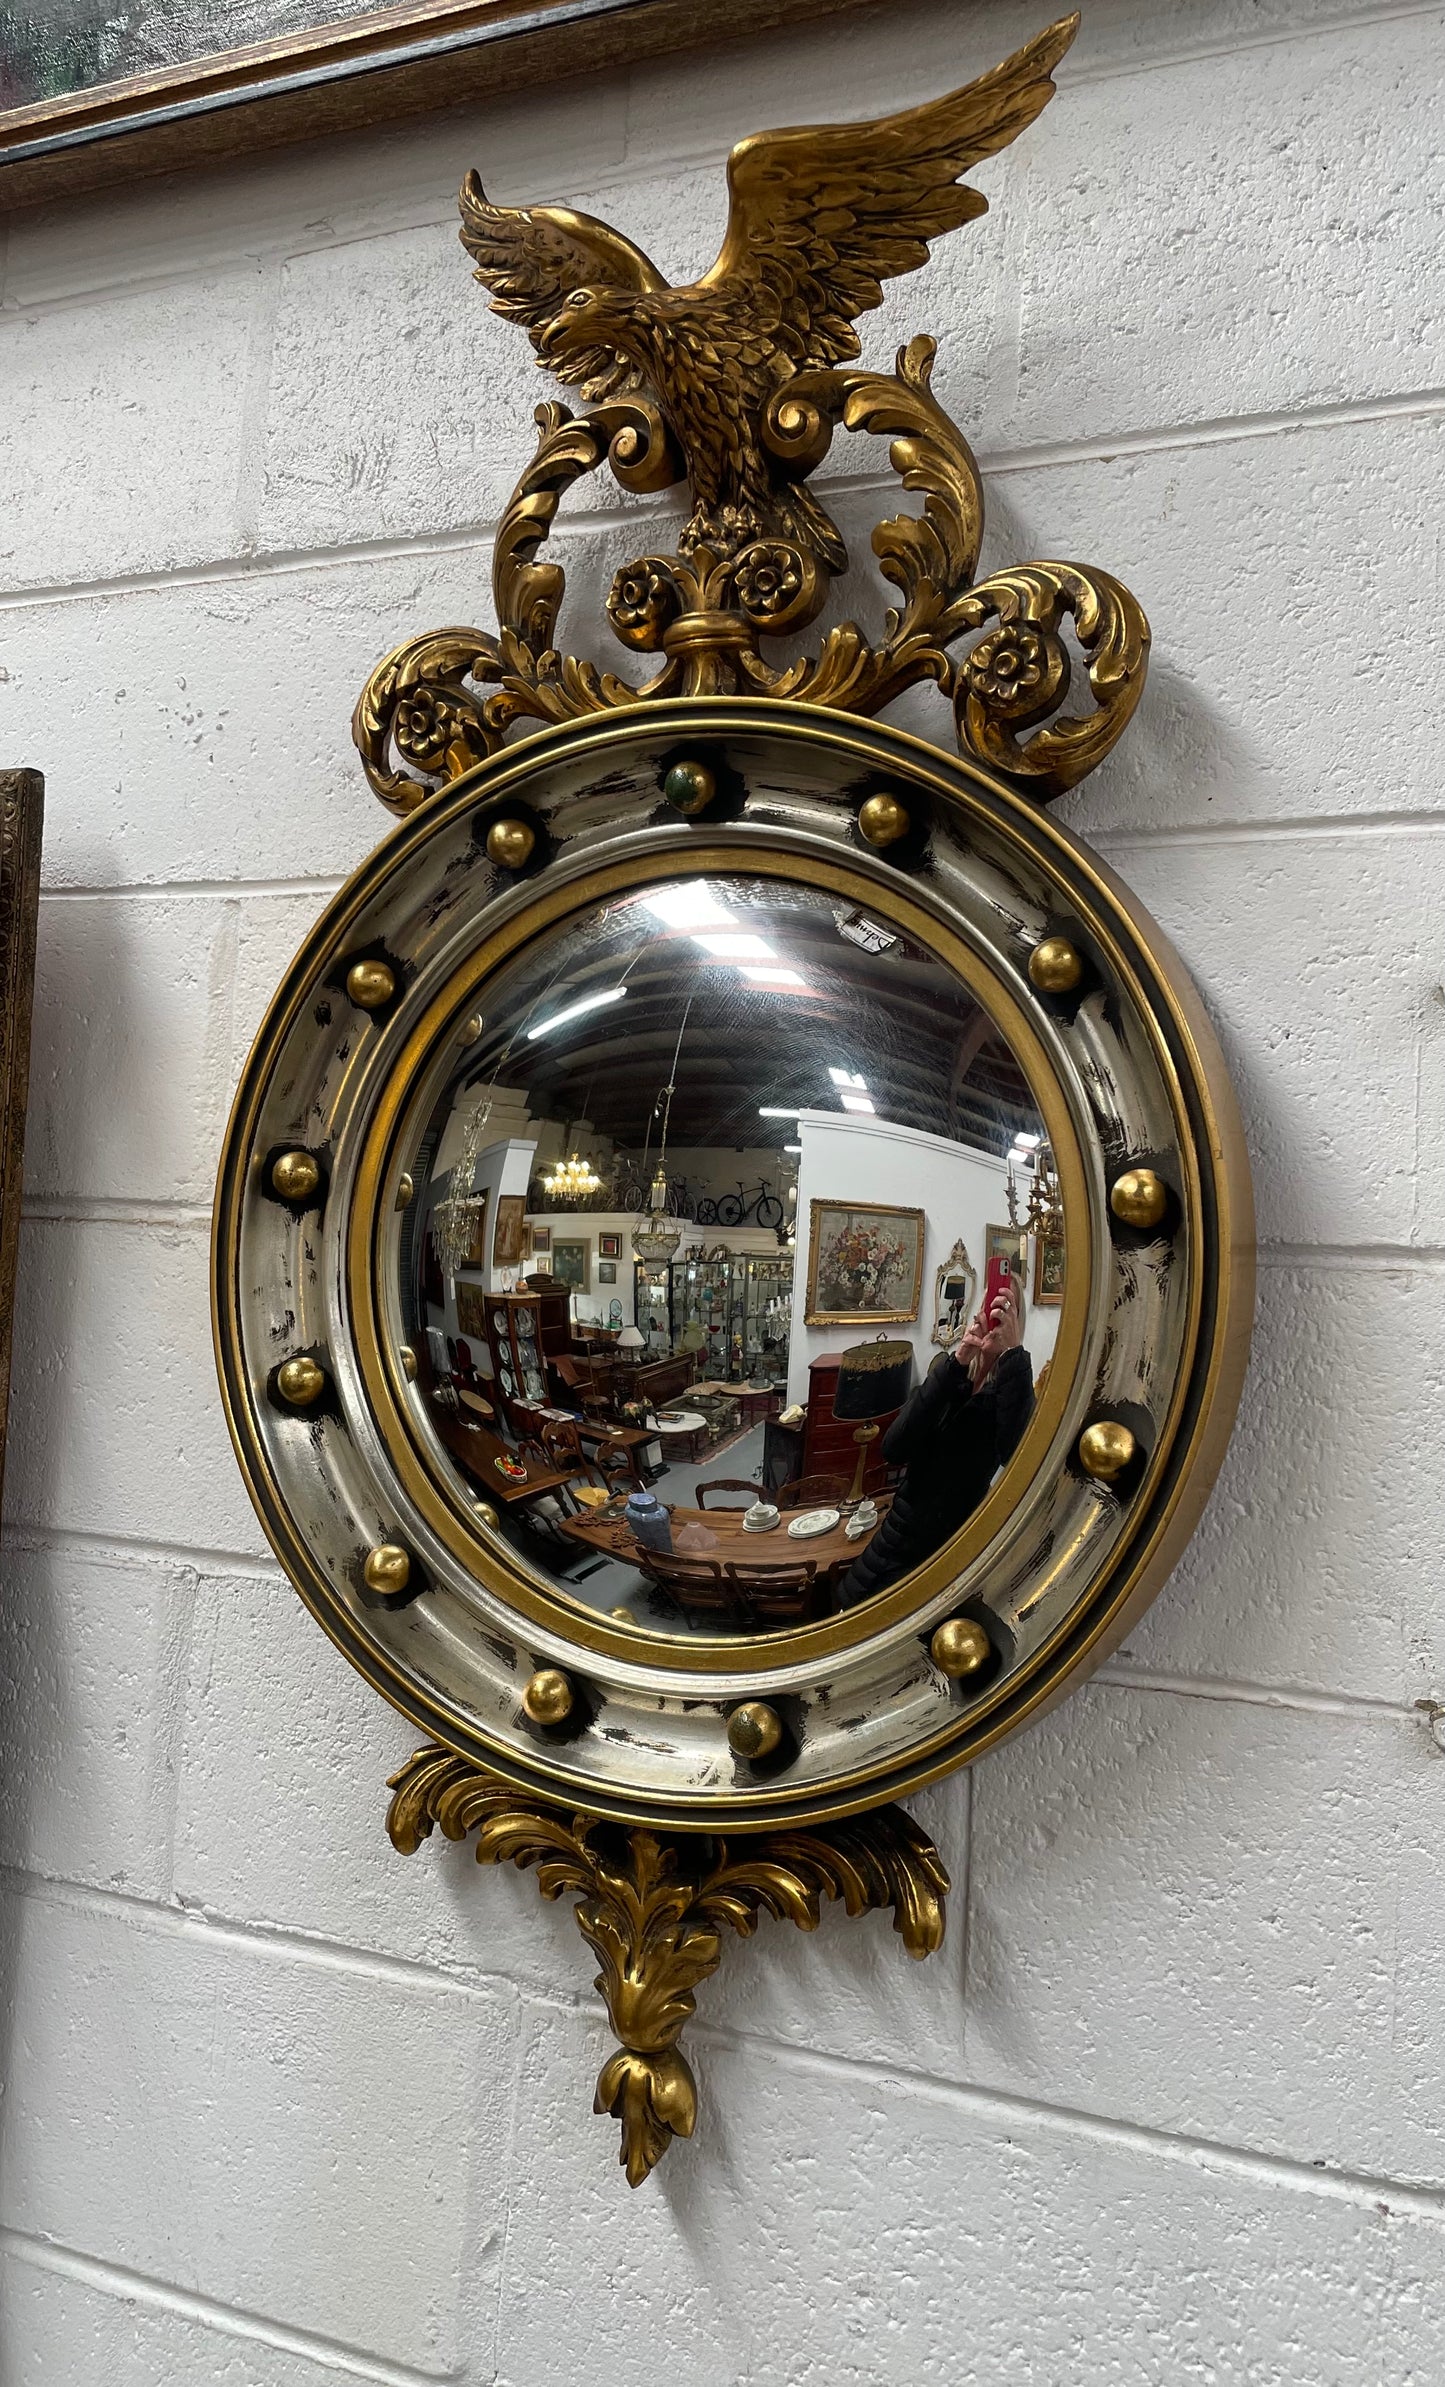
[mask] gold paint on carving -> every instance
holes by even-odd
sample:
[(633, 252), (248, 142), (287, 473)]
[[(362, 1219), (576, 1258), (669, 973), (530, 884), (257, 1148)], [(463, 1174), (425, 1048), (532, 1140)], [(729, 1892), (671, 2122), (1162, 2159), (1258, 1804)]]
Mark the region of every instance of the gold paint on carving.
[(544, 1726), (555, 1726), (565, 1721), (572, 1712), (574, 1704), (574, 1693), (567, 1675), (561, 1669), (548, 1667), (538, 1670), (530, 1678), (523, 1693), (522, 1704), (531, 1721)]
[(350, 999), (360, 1008), (371, 1011), (381, 1008), (391, 1000), (396, 991), (395, 973), (384, 962), (368, 959), (353, 964), (346, 974), (346, 988)]
[(1110, 1194), (1110, 1206), (1115, 1216), (1132, 1228), (1147, 1230), (1160, 1224), (1166, 1212), (1168, 1197), (1166, 1185), (1152, 1169), (1142, 1168), (1125, 1171), (1113, 1184)]
[(473, 1503), (473, 1513), (477, 1523), (486, 1530), (495, 1531), (499, 1523), (498, 1512), (492, 1504), (479, 1500)]
[(729, 1745), (735, 1754), (747, 1760), (755, 1760), (772, 1754), (782, 1741), (782, 1724), (774, 1708), (762, 1701), (748, 1701), (735, 1708), (728, 1717), (727, 1734)]
[(320, 1366), (310, 1356), (302, 1355), (285, 1362), (278, 1371), (276, 1387), (289, 1406), (304, 1408), (313, 1405), (325, 1388), (326, 1377)]
[(525, 822), (513, 819), (500, 819), (491, 824), (486, 837), (486, 851), (489, 858), (496, 865), (511, 871), (521, 870), (533, 854), (536, 844), (536, 832)]
[(288, 1201), (300, 1202), (308, 1199), (321, 1182), (319, 1165), (311, 1154), (301, 1149), (280, 1155), (271, 1169), (271, 1182), (276, 1193)]
[(1033, 950), (1028, 960), (1028, 976), (1039, 991), (1051, 994), (1065, 994), (1077, 987), (1083, 976), (1082, 960), (1074, 946), (1062, 937), (1044, 938)]
[(957, 1617), (946, 1621), (938, 1627), (931, 1638), (930, 1651), (935, 1664), (949, 1679), (963, 1679), (979, 1673), (987, 1666), (992, 1656), (992, 1646), (984, 1627), (967, 1617)]
[(1080, 1463), (1087, 1474), (1101, 1482), (1112, 1483), (1119, 1478), (1134, 1459), (1137, 1447), (1134, 1435), (1128, 1428), (1115, 1421), (1103, 1420), (1087, 1427), (1079, 1439), (1078, 1452)]
[(620, 2159), (632, 2187), (643, 2182), (675, 2138), (692, 2136), (697, 2112), (696, 2079), (676, 2043), (695, 2010), (695, 1990), (721, 1962), (723, 1926), (750, 1937), (764, 1912), (811, 1932), (819, 1923), (822, 1900), (841, 1899), (849, 1916), (887, 1908), (910, 1956), (920, 1960), (942, 1946), (949, 1879), (939, 1851), (917, 1823), (895, 1804), (825, 1828), (753, 1837), (735, 1858), (724, 1839), (617, 1828), (535, 1799), (441, 1747), (422, 1747), (389, 1782), (388, 1834), (400, 1853), (413, 1854), (436, 1825), (454, 1842), (477, 1830), (476, 1860), (535, 1869), (539, 1890), (548, 1900), (575, 1894), (577, 1925), (601, 1963), (596, 1982), (620, 2045), (599, 2073), (593, 2108), (622, 2122)]
[(398, 1354), (406, 1381), (410, 1383), (417, 1381), (418, 1365), (415, 1351), (408, 1345), (401, 1345)]
[(410, 1581), (411, 1567), (408, 1553), (397, 1544), (381, 1544), (370, 1550), (364, 1562), (363, 1577), (369, 1589), (381, 1596), (394, 1597), (405, 1591)]
[(858, 812), (858, 828), (865, 841), (876, 849), (883, 849), (907, 836), (911, 826), (911, 815), (898, 798), (886, 792), (880, 792), (866, 799)]
[[(931, 394), (934, 342), (917, 337), (898, 352), (893, 375), (857, 369), (856, 318), (881, 303), (885, 281), (922, 265), (933, 241), (986, 211), (985, 198), (958, 178), (1022, 134), (1053, 95), (1052, 76), (1078, 26), (1073, 15), (1050, 27), (991, 72), (933, 102), (872, 122), (765, 132), (737, 145), (728, 161), (729, 221), (720, 257), (697, 283), (675, 289), (622, 233), (565, 207), (499, 207), (470, 174), (461, 192), (462, 238), (499, 314), (525, 328), (542, 366), (583, 392), (585, 416), (554, 402), (538, 407), (539, 445), (505, 512), (492, 557), (497, 633), (455, 626), (407, 640), (375, 668), (358, 702), (352, 729), (373, 791), (399, 815), (495, 751), (516, 719), (555, 723), (660, 697), (753, 694), (872, 714), (924, 679), (952, 698), (962, 747), (1045, 800), (1074, 785), (1111, 750), (1140, 697), (1147, 663), (1149, 629), (1138, 603), (1110, 575), (1070, 563), (1030, 562), (973, 584), (984, 523), (981, 484), (970, 446)], [(694, 510), (676, 548), (624, 563), (606, 600), (610, 629), (625, 648), (660, 658), (652, 678), (634, 683), (562, 651), (556, 634), (565, 581), (560, 565), (537, 560), (566, 491), (605, 463), (630, 493), (690, 482)], [(849, 559), (841, 534), (808, 484), (839, 428), (886, 437), (892, 466), (924, 507), (878, 524), (872, 550), (899, 598), (876, 645), (850, 620), (828, 631), (816, 655), (775, 666), (761, 644), (808, 628)], [(1059, 630), (1067, 615), (1083, 651), (1093, 710), (1064, 715), (1071, 665)]]

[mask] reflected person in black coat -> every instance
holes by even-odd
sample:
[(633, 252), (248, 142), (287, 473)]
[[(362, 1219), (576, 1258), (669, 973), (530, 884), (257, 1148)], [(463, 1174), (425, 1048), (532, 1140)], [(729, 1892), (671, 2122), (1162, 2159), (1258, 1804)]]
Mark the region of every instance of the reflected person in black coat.
[(984, 1496), (997, 1470), (1013, 1455), (1033, 1411), (1034, 1395), (1031, 1359), (1022, 1344), (1023, 1306), (1018, 1280), (1011, 1278), (1009, 1290), (996, 1296), (988, 1323), (980, 1311), (959, 1343), (937, 1359), (882, 1438), (881, 1457), (906, 1471), (887, 1517), (838, 1586), (839, 1607), (850, 1608), (884, 1590), (935, 1551), (959, 1529)]

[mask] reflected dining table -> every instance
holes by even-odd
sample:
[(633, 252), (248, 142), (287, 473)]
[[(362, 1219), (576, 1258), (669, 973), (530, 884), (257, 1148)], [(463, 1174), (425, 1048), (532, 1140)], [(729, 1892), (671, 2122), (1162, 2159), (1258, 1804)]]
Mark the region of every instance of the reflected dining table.
[[(643, 1548), (628, 1524), (620, 1502), (564, 1519), (563, 1534), (620, 1563), (637, 1565), (645, 1556), (647, 1572), (687, 1608), (685, 1576), (690, 1561), (704, 1559), (737, 1571), (732, 1579), (743, 1594), (752, 1589), (761, 1594), (810, 1562), (817, 1567), (806, 1621), (831, 1612), (833, 1591), (839, 1578), (867, 1546), (878, 1525), (853, 1539), (847, 1535), (845, 1518), (821, 1534), (795, 1538), (788, 1533), (786, 1511), (779, 1525), (764, 1534), (743, 1530), (744, 1507), (669, 1507), (674, 1543), (684, 1527), (701, 1526), (716, 1538), (713, 1548), (669, 1553)], [(879, 1525), (888, 1511), (888, 1495), (877, 1500)], [(673, 1556), (679, 1561), (673, 1581), (669, 1581)]]

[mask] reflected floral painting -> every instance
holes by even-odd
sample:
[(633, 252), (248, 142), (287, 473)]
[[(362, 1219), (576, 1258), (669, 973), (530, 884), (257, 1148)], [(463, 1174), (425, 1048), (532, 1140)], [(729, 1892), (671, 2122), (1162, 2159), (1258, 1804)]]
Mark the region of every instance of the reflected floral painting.
[(13, 109), (206, 58), (229, 50), (308, 33), (378, 13), (373, 0), (128, 0), (27, 0), (27, 4), (7, 5), (0, 0), (0, 109)]
[(924, 1211), (886, 1206), (860, 1207), (816, 1201), (811, 1205), (807, 1323), (906, 1322), (917, 1317), (922, 1271)]

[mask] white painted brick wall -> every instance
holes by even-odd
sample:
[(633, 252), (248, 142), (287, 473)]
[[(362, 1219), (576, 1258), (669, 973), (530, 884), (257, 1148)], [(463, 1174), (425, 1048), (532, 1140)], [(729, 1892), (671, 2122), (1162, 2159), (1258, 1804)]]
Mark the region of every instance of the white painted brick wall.
[[(921, 1803), (959, 1883), (947, 1952), (913, 1969), (883, 1924), (766, 1931), (703, 1995), (701, 2135), (631, 2197), (587, 2099), (604, 2032), (571, 1920), (454, 1847), (394, 1858), (380, 1830), (385, 1780), (413, 1736), (353, 1678), (273, 1570), (231, 1459), (212, 1382), (205, 1214), (230, 1089), (273, 982), (328, 892), (386, 829), (347, 756), (350, 702), (370, 662), (410, 630), (487, 617), (487, 541), (547, 386), (469, 282), (451, 211), (467, 163), (502, 197), (592, 204), (684, 272), (712, 253), (728, 142), (763, 123), (908, 105), (995, 58), (1045, 13), (1016, 0), (904, 0), (815, 29), (15, 221), (0, 287), (0, 758), (46, 770), (49, 812), (0, 1637), (5, 2133), (0, 2175), (3, 2387), (561, 2386), (619, 2375), (636, 2386), (1439, 2387), (1445, 2232), (1444, 1788), (1428, 1703), (1445, 1700), (1440, 1423), (1445, 1357), (1445, 844), (1439, 786), (1443, 9), (1363, 0), (1096, 0), (1047, 116), (982, 177), (997, 203), (864, 327), (872, 359), (921, 328), (988, 471), (991, 558), (1080, 554), (1136, 587), (1156, 629), (1151, 687), (1122, 752), (1063, 809), (1134, 883), (1194, 968), (1236, 1070), (1256, 1168), (1264, 1248), (1256, 1360), (1220, 1489), (1176, 1577), (1102, 1677), (1036, 1731)], [(595, 483), (562, 532), (580, 646), (643, 511)], [(832, 503), (864, 546), (885, 458), (860, 441), (832, 459)]]

